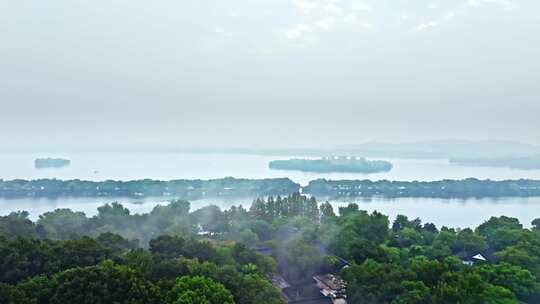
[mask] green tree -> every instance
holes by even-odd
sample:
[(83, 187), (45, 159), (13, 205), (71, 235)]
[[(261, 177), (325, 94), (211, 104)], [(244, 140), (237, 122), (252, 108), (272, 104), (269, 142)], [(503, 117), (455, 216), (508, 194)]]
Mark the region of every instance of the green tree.
[(63, 304), (67, 303), (90, 304), (108, 304), (113, 303), (124, 304), (139, 304), (160, 303), (161, 299), (157, 288), (147, 282), (135, 271), (125, 266), (115, 266), (110, 261), (97, 266), (70, 269), (55, 275), (54, 278), (58, 284), (50, 300), (50, 304)]
[(18, 284), (14, 289), (12, 296), (14, 300), (13, 302), (17, 304), (50, 304), (50, 299), (54, 296), (55, 291), (58, 287), (58, 283), (54, 277), (53, 278), (40, 275), (42, 276), (37, 276)]
[(523, 299), (539, 291), (539, 286), (534, 275), (529, 271), (518, 266), (508, 264), (508, 263), (495, 264), (497, 265), (486, 264), (479, 267), (477, 271), (485, 281), (495, 285), (501, 286), (513, 292), (518, 297)]
[(4, 283), (0, 283), (0, 303), (4, 303), (8, 304), (13, 303), (14, 296), (13, 293), (13, 287), (10, 285)]
[(331, 204), (327, 201), (323, 203), (320, 206), (321, 219), (324, 221), (327, 220), (335, 219), (336, 215)]
[(472, 251), (484, 250), (487, 246), (486, 242), (483, 236), (476, 234), (469, 228), (461, 230), (457, 233), (457, 237), (452, 247), (453, 251), (459, 251), (464, 250), (469, 252)]
[(234, 304), (233, 296), (223, 285), (205, 277), (199, 276), (191, 277), (185, 276), (177, 279), (176, 283), (168, 297), (169, 299), (168, 303), (173, 304)]
[(343, 207), (339, 207), (339, 212), (340, 216), (344, 217), (359, 211), (359, 207), (358, 205), (354, 203), (351, 203), (347, 205), (349, 206)]
[(153, 239), (149, 242), (150, 248), (151, 253), (156, 256), (162, 258), (169, 259), (178, 257), (186, 252), (184, 248), (185, 244), (185, 240), (183, 238), (176, 236), (162, 235), (155, 239)]
[(3, 236), (7, 238), (22, 237), (44, 237), (44, 231), (37, 230), (43, 227), (37, 227), (29, 218), (28, 220), (29, 213), (25, 211), (20, 212), (13, 212), (6, 216), (0, 216), (0, 237)]
[(429, 304), (433, 303), (431, 296), (430, 289), (426, 286), (425, 286), (423, 282), (413, 281), (403, 281), (401, 284), (404, 291), (403, 293), (396, 297), (397, 298), (390, 303), (395, 304)]
[(342, 277), (347, 283), (347, 301), (353, 303), (375, 303), (380, 304), (389, 303), (397, 299), (407, 291), (406, 287), (401, 284), (405, 281), (413, 281), (415, 278), (415, 273), (396, 264), (382, 263), (378, 263), (369, 259), (360, 264), (354, 264), (349, 267), (342, 270)]
[(323, 257), (319, 250), (302, 239), (293, 239), (288, 242), (286, 250), (286, 260), (288, 264), (288, 267), (287, 271), (291, 280), (298, 280), (302, 278), (314, 273), (323, 263)]
[(99, 235), (96, 239), (97, 242), (109, 250), (113, 256), (119, 256), (125, 252), (131, 249), (135, 249), (137, 247), (136, 242), (131, 242), (119, 235), (110, 232), (106, 232)]
[(337, 234), (331, 239), (330, 248), (337, 254), (345, 258), (352, 259), (358, 262), (362, 262), (367, 258), (379, 258), (383, 251), (378, 246), (387, 240), (389, 232), (389, 223), (387, 217), (377, 212), (370, 214), (364, 211), (356, 211), (345, 216), (340, 217), (338, 224), (339, 228)]
[(482, 304), (516, 304), (518, 303), (514, 295), (508, 290), (503, 287), (493, 285), (483, 281), (480, 275), (472, 272), (446, 272), (441, 278), (439, 282), (432, 292), (434, 303), (449, 304), (459, 303)]
[(518, 219), (504, 216), (500, 217), (492, 217), (487, 221), (482, 224), (477, 228), (477, 232), (484, 237), (485, 237), (489, 245), (490, 245), (496, 249), (500, 249), (506, 246), (511, 245), (507, 242), (501, 242), (507, 238), (501, 236), (509, 231), (514, 230), (520, 231), (524, 228)]
[(538, 218), (534, 219), (531, 223), (531, 224), (533, 227), (533, 229), (538, 230), (540, 230), (540, 218)]
[(74, 212), (69, 209), (57, 209), (51, 212), (47, 212), (39, 216), (37, 224), (42, 226), (45, 230), (48, 238), (55, 239), (61, 239), (61, 240), (74, 238), (86, 233), (85, 226), (88, 222), (88, 219), (83, 212)]

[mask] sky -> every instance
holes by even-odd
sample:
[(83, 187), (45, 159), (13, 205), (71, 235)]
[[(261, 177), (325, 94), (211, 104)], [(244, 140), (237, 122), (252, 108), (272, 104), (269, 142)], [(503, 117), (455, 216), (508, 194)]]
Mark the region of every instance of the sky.
[(0, 0), (0, 146), (6, 149), (78, 148), (203, 147), (250, 147), (325, 146), (360, 143), (373, 140), (395, 142), (455, 138), (477, 140), (489, 139), (510, 140), (540, 144), (540, 2), (535, 0), (184, 0), (95, 0), (91, 1), (69, 0)]

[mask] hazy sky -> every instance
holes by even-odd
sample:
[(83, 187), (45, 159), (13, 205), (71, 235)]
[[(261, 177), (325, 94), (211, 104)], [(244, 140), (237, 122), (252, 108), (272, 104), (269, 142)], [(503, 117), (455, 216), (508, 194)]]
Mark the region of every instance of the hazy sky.
[(540, 144), (540, 1), (533, 0), (175, 0), (144, 1), (140, 0), (0, 0), (0, 146), (30, 146), (36, 144), (97, 146), (151, 144), (167, 146), (252, 146), (285, 145), (318, 146), (369, 141), (403, 141), (441, 138), (508, 139)]

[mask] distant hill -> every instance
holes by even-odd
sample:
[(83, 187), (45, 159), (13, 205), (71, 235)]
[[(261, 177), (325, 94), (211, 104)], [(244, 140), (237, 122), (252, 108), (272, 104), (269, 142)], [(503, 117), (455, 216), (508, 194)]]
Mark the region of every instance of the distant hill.
[(455, 140), (438, 140), (436, 141), (426, 141), (402, 143), (393, 143), (371, 142), (359, 144), (344, 145), (325, 148), (275, 148), (260, 149), (250, 148), (212, 148), (190, 149), (184, 150), (185, 152), (202, 153), (221, 153), (284, 156), (316, 156), (320, 157), (328, 155), (361, 155), (367, 157), (408, 158), (422, 158), (429, 159), (442, 158), (473, 157), (522, 157), (540, 154), (540, 146), (516, 142), (491, 140), (481, 141)]
[(483, 141), (453, 140), (438, 140), (436, 141), (426, 141), (406, 143), (382, 143), (374, 142), (357, 145), (349, 145), (340, 147), (340, 149), (349, 149), (363, 151), (365, 155), (369, 156), (388, 157), (437, 158), (472, 157), (490, 157), (527, 156), (540, 154), (540, 147), (533, 145), (518, 142), (489, 140)]
[(483, 158), (450, 158), (449, 161), (451, 165), (468, 166), (495, 167), (508, 168), (526, 170), (536, 170), (540, 169), (540, 154), (534, 156), (516, 157)]

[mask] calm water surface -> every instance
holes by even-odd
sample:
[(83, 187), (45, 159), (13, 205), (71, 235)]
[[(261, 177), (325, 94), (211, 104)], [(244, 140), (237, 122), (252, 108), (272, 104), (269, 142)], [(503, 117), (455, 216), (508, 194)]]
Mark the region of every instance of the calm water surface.
[[(46, 178), (100, 180), (110, 179), (127, 180), (148, 178), (165, 180), (182, 178), (191, 179), (206, 179), (230, 176), (241, 178), (255, 178), (288, 177), (303, 185), (314, 179), (320, 178), (335, 179), (357, 179), (420, 180), (461, 179), (471, 177), (496, 180), (525, 178), (540, 179), (540, 170), (532, 170), (526, 171), (501, 168), (467, 167), (450, 166), (446, 160), (389, 159), (395, 166), (391, 172), (375, 174), (341, 173), (325, 174), (272, 170), (268, 169), (268, 161), (276, 159), (286, 159), (290, 157), (223, 154), (138, 153), (92, 153), (52, 154), (14, 154), (0, 154), (0, 179), (27, 179)], [(457, 227), (477, 226), (491, 216), (507, 215), (519, 218), (524, 224), (529, 225), (531, 220), (540, 216), (540, 198), (527, 198), (451, 200), (437, 199), (416, 199), (403, 198), (391, 200), (379, 199), (354, 201), (363, 209), (370, 211), (377, 210), (393, 218), (398, 214), (404, 214), (410, 217), (417, 217), (436, 224)], [(126, 206), (134, 213), (149, 212), (156, 204), (165, 204), (166, 200), (161, 198), (133, 199), (120, 198), (116, 199), (106, 198), (63, 198), (58, 200), (34, 199), (0, 200), (0, 214), (5, 215), (12, 211), (23, 210), (29, 211), (32, 219), (37, 219), (40, 214), (60, 207), (84, 212), (89, 216), (96, 214), (99, 205), (117, 200)], [(34, 169), (33, 160), (39, 157), (65, 157), (71, 159), (73, 165), (60, 169)], [(249, 206), (253, 198), (217, 199), (192, 201), (192, 211), (212, 203), (224, 208), (239, 204)], [(334, 207), (344, 206), (349, 202), (333, 201)]]

